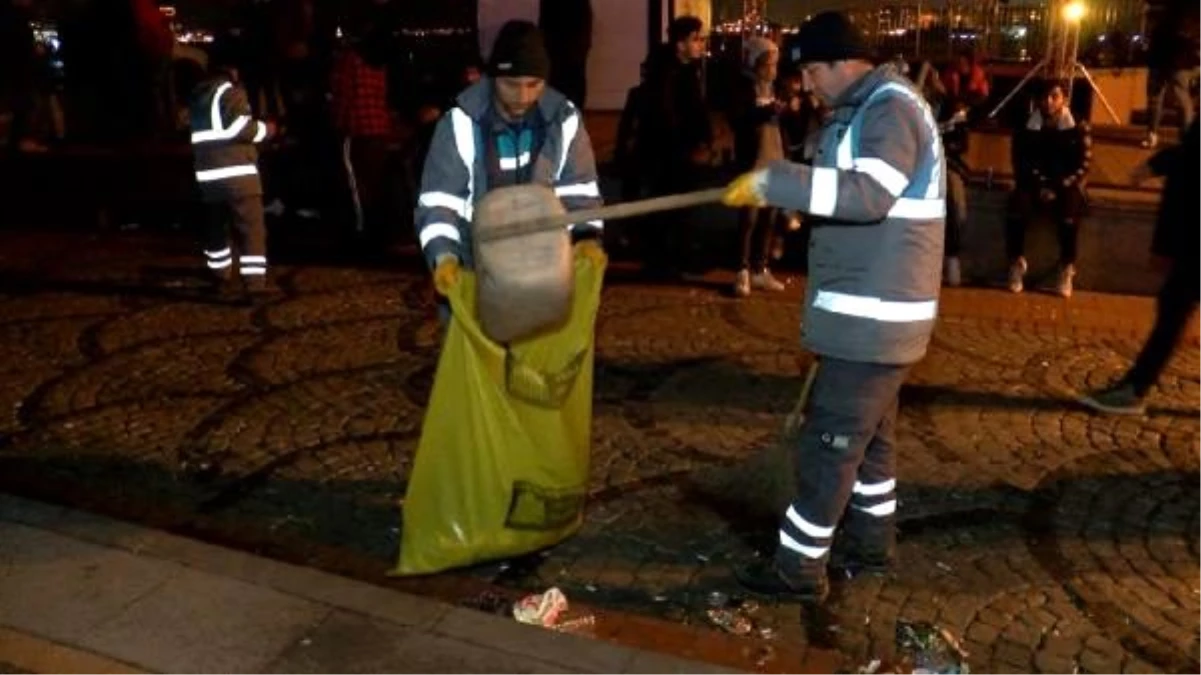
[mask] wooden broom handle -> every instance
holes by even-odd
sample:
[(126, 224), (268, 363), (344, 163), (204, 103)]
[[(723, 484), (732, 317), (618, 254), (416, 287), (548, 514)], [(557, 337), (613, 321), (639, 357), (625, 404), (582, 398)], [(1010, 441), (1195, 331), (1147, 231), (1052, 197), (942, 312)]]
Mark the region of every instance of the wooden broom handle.
[(573, 224), (596, 220), (611, 220), (631, 217), (664, 211), (684, 208), (718, 202), (726, 192), (726, 188), (723, 187), (653, 198), (574, 211), (559, 215), (544, 217), (532, 220), (515, 222), (491, 228), (484, 232), (474, 233), (479, 242), (491, 241), (525, 235), (550, 230), (561, 229)]

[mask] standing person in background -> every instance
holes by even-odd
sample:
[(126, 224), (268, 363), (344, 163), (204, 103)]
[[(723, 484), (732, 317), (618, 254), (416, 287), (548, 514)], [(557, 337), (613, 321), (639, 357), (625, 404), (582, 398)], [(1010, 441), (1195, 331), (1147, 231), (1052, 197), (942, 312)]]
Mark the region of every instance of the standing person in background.
[(967, 185), (970, 172), (964, 158), (968, 147), (969, 135), (967, 124), (968, 110), (964, 105), (941, 106), (937, 116), (946, 159), (947, 171), (947, 212), (945, 220), (945, 239), (943, 280), (946, 285), (955, 287), (962, 285), (962, 269), (961, 260), (963, 228), (967, 221), (968, 215)]
[(171, 133), (171, 116), (168, 103), (170, 99), (170, 69), (174, 51), (175, 37), (166, 18), (153, 0), (133, 0), (132, 7), (139, 49), (137, 60), (129, 65), (140, 83), (137, 92), (138, 96), (135, 106), (140, 123), (149, 138)]
[(385, 232), (388, 221), (386, 212), (388, 141), (393, 132), (392, 116), (387, 105), (386, 51), (379, 30), (371, 21), (363, 21), (336, 54), (330, 85), (333, 125), (342, 140), (342, 158), (351, 200), (355, 234), (372, 243), (373, 247), (387, 245)]
[(1144, 148), (1156, 148), (1166, 94), (1170, 93), (1181, 114), (1180, 130), (1188, 129), (1194, 116), (1194, 109), (1191, 94), (1191, 83), (1197, 76), (1201, 56), (1198, 52), (1198, 4), (1193, 0), (1170, 0), (1157, 21), (1149, 39), (1147, 93), (1148, 121), (1147, 135), (1142, 144)]
[[(744, 50), (744, 70), (733, 92), (733, 99), (729, 112), (729, 123), (734, 135), (734, 159), (737, 171), (742, 173), (785, 157), (779, 117), (782, 107), (774, 94), (778, 68), (779, 50), (776, 44), (763, 37), (753, 37), (748, 40)], [(752, 207), (739, 210), (740, 260), (733, 291), (737, 297), (747, 297), (752, 290), (783, 291), (785, 286), (771, 275), (768, 265), (776, 232), (777, 209)]]
[(547, 84), (562, 93), (581, 110), (585, 110), (587, 94), (587, 60), (592, 45), (593, 13), (590, 0), (542, 0), (540, 4), (539, 25), (544, 35), (551, 63), (551, 72)]
[(274, 41), (274, 30), (271, 13), (270, 0), (242, 0), (236, 13), (238, 36), (241, 47), (241, 72), (252, 108), (258, 116), (265, 118), (280, 119), (282, 115), (277, 67), (279, 61), (271, 54)]
[[(825, 110), (817, 96), (805, 85), (803, 75), (800, 70), (794, 70), (784, 81), (781, 97), (785, 103), (780, 118), (781, 133), (784, 141), (786, 158), (793, 162), (811, 165), (815, 150), (816, 132), (820, 128)], [(809, 228), (799, 211), (788, 211), (777, 235), (773, 250), (772, 258), (778, 260), (784, 257), (785, 250), (784, 243), (789, 233), (798, 232), (801, 238), (799, 249), (806, 252), (809, 238)]]
[(46, 150), (45, 146), (36, 141), (33, 127), (37, 101), (38, 66), (35, 37), (30, 22), (30, 0), (0, 0), (0, 103), (7, 103), (12, 116), (9, 132), (8, 147), (22, 152), (38, 152)]
[(1144, 414), (1145, 397), (1158, 380), (1197, 308), (1201, 295), (1198, 279), (1201, 274), (1201, 207), (1195, 191), (1201, 180), (1198, 158), (1201, 152), (1197, 120), (1193, 120), (1180, 145), (1161, 150), (1134, 170), (1131, 181), (1137, 185), (1156, 175), (1165, 178), (1152, 244), (1152, 254), (1160, 265), (1167, 267), (1168, 273), (1158, 296), (1155, 322), (1151, 332), (1134, 363), (1124, 376), (1112, 385), (1081, 398), (1084, 404), (1100, 412), (1115, 414)]
[(942, 73), (942, 83), (950, 102), (963, 105), (971, 112), (980, 109), (988, 100), (990, 93), (990, 85), (986, 73), (980, 64), (977, 55), (969, 50), (958, 54), (954, 64)]
[(231, 47), (217, 43), (209, 54), (210, 77), (197, 87), (190, 106), (191, 135), (195, 172), (200, 194), (208, 212), (204, 251), (208, 268), (218, 284), (225, 286), (232, 280), (235, 260), (238, 274), (249, 293), (267, 292), (267, 236), (262, 199), (263, 189), (259, 174), (257, 144), (267, 139), (275, 131), (272, 124), (254, 119), (245, 90), (238, 83), (236, 55)]
[[(713, 132), (703, 91), (701, 66), (706, 50), (703, 21), (693, 16), (681, 16), (673, 20), (668, 28), (668, 44), (658, 46), (649, 57), (642, 119), (639, 126), (644, 155), (651, 163), (647, 168), (649, 194), (658, 196), (685, 192), (695, 189), (702, 180), (703, 167), (711, 163)], [(679, 278), (683, 268), (682, 244), (686, 242), (685, 227), (690, 212), (685, 210), (665, 214), (654, 224), (647, 227), (644, 235), (646, 271), (655, 277), (665, 279)]]

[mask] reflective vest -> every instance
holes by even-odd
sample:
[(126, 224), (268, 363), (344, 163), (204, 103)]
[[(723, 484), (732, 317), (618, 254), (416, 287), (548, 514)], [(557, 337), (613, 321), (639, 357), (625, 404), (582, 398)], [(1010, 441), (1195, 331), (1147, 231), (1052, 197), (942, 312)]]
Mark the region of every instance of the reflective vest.
[(215, 79), (200, 85), (190, 105), (191, 135), (196, 179), (203, 197), (209, 201), (262, 195), (262, 188), (257, 166), (258, 154), (256, 145), (267, 137), (266, 123), (254, 119), (244, 90), (226, 79)]

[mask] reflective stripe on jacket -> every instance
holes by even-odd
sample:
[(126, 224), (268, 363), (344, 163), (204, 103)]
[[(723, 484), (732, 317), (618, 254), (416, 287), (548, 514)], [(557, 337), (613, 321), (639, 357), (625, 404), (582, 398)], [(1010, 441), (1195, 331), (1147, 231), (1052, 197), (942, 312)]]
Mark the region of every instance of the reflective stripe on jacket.
[[(415, 218), (415, 225), (422, 250), (431, 265), (442, 255), (455, 255), (466, 268), (472, 265), (470, 232), (474, 204), (488, 191), (486, 151), (478, 145), (490, 135), (481, 132), (481, 124), (493, 104), (491, 79), (485, 78), (458, 95), (455, 106), (438, 121), (425, 162)], [(526, 170), (533, 161), (529, 183), (551, 186), (569, 212), (600, 205), (601, 197), (592, 146), (578, 111), (561, 93), (547, 86), (536, 107), (545, 125), (545, 135), (537, 158), (526, 155), (499, 158), (501, 170)], [(602, 221), (590, 221), (570, 226), (574, 233), (594, 232), (603, 228)]]
[(783, 162), (770, 166), (766, 194), (768, 203), (818, 216), (812, 234), (802, 336), (803, 345), (819, 354), (847, 360), (888, 364), (913, 364), (925, 355), (937, 313), (943, 255), (946, 196), (945, 160), (935, 119), (922, 97), (887, 64), (869, 73), (845, 93), (822, 128), (813, 167)]
[(217, 201), (263, 194), (257, 167), (258, 154), (256, 145), (267, 137), (266, 123), (254, 119), (245, 91), (239, 86), (224, 78), (215, 78), (201, 84), (194, 93), (190, 106), (191, 139), (193, 151), (195, 175), (202, 197), (207, 201)]

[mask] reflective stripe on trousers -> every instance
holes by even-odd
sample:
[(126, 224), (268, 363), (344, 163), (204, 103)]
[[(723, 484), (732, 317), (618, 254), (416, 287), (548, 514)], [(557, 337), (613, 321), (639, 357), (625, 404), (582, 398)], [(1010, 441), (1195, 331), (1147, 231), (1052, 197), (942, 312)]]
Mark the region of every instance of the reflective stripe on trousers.
[(822, 357), (813, 384), (798, 442), (797, 465), (805, 469), (798, 472), (798, 495), (780, 519), (778, 561), (789, 567), (813, 565), (820, 569), (826, 559), (840, 519), (850, 504), (846, 527), (864, 546), (891, 550), (896, 507), (895, 490), (895, 424), (899, 391), (909, 367), (854, 362)]

